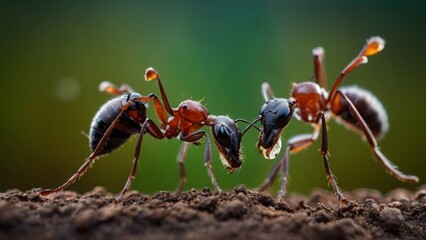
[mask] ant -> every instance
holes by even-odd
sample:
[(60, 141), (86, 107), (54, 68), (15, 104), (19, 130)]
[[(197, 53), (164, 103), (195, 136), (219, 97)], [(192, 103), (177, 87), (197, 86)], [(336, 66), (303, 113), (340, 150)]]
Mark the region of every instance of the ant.
[[(121, 199), (131, 186), (132, 182), (135, 178), (144, 133), (149, 133), (153, 138), (160, 139), (178, 137), (183, 143), (178, 155), (180, 181), (177, 190), (180, 194), (186, 181), (186, 171), (184, 165), (184, 161), (189, 143), (200, 145), (199, 140), (205, 137), (205, 147), (204, 162), (212, 182), (218, 193), (222, 192), (213, 173), (211, 162), (211, 148), (208, 134), (203, 130), (199, 130), (204, 126), (211, 127), (214, 142), (220, 152), (220, 158), (230, 173), (241, 166), (242, 162), (241, 140), (243, 136), (236, 123), (240, 121), (250, 123), (242, 118), (234, 121), (228, 117), (210, 115), (206, 108), (199, 102), (191, 100), (186, 100), (180, 103), (176, 109), (171, 108), (158, 74), (153, 68), (148, 68), (145, 73), (145, 80), (150, 81), (157, 78), (163, 102), (162, 104), (157, 95), (152, 93), (146, 96), (136, 93), (127, 85), (123, 85), (119, 88), (108, 82), (102, 82), (99, 87), (100, 91), (104, 91), (110, 94), (117, 96), (106, 103), (99, 109), (92, 121), (89, 134), (91, 153), (82, 166), (62, 185), (54, 189), (49, 189), (39, 192), (43, 196), (61, 191), (73, 183), (84, 174), (87, 170), (100, 156), (110, 153), (122, 145), (134, 134), (139, 134), (134, 154), (132, 167), (126, 183), (117, 199)], [(147, 105), (149, 101), (154, 101), (154, 109), (161, 122), (161, 127), (157, 126), (151, 119), (146, 116)], [(167, 117), (168, 112), (172, 117)]]
[(314, 129), (312, 134), (306, 134), (298, 135), (289, 139), (286, 145), (285, 152), (281, 159), (275, 164), (259, 190), (263, 191), (271, 185), (280, 170), (282, 175), (280, 191), (278, 193), (279, 198), (285, 196), (287, 185), (287, 178), (289, 166), (289, 154), (298, 152), (305, 149), (318, 139), (321, 129), (321, 147), (320, 152), (322, 156), (328, 180), (332, 186), (339, 201), (345, 204), (348, 203), (337, 183), (330, 167), (329, 161), (327, 129), (327, 123), (332, 117), (336, 118), (337, 122), (356, 132), (362, 133), (380, 164), (393, 176), (403, 182), (415, 183), (419, 181), (418, 176), (406, 175), (398, 170), (396, 166), (392, 164), (380, 150), (377, 143), (388, 130), (388, 120), (386, 112), (379, 100), (371, 92), (355, 86), (339, 88), (346, 75), (363, 63), (367, 63), (368, 57), (376, 54), (384, 48), (385, 41), (379, 37), (370, 37), (359, 54), (346, 66), (337, 78), (331, 90), (327, 93), (326, 86), (326, 78), (323, 60), (325, 51), (320, 47), (314, 48), (312, 52), (314, 61), (314, 70), (316, 82), (306, 82), (294, 84), (289, 99), (281, 98), (275, 98), (272, 89), (268, 83), (263, 83), (261, 89), (265, 102), (260, 111), (260, 116), (253, 121), (243, 133), (259, 120), (262, 126), (257, 144), (258, 149), (266, 159), (272, 159), (277, 156), (281, 148), (281, 134), (293, 116), (297, 119), (310, 124)]

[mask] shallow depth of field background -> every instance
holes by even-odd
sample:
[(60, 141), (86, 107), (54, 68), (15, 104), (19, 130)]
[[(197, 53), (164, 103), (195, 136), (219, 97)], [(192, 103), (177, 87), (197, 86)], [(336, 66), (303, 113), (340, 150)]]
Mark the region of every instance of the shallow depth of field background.
[[(122, 3), (107, 1), (68, 1), (0, 2), (0, 80), (1, 132), (0, 192), (13, 188), (25, 190), (37, 187), (49, 188), (56, 187), (68, 179), (80, 166), (89, 153), (88, 140), (82, 132), (88, 132), (90, 123), (98, 108), (112, 96), (98, 91), (98, 83), (107, 80), (117, 84), (128, 83), (142, 94), (159, 93), (157, 82), (145, 82), (143, 76), (145, 69), (152, 65), (160, 74), (173, 108), (185, 99), (202, 100), (212, 114), (249, 119), (256, 117), (263, 103), (260, 91), (261, 82), (269, 81), (278, 97), (288, 97), (292, 83), (311, 79), (313, 69), (311, 49), (320, 45), (325, 48), (328, 83), (330, 87), (340, 71), (358, 52), (368, 37), (378, 35), (387, 40), (385, 50), (348, 76), (343, 85), (358, 85), (371, 91), (383, 102), (390, 118), (390, 131), (379, 145), (384, 152), (403, 172), (418, 175), (424, 184), (426, 178), (425, 143), (426, 91), (425, 67), (426, 59), (425, 4), (421, 1), (313, 1), (260, 1), (256, 3), (244, 1), (133, 1)], [(332, 121), (328, 125), (332, 169), (344, 191), (365, 187), (385, 192), (396, 187), (415, 188), (419, 186), (401, 183), (389, 175), (376, 163), (368, 146), (359, 136)], [(147, 135), (144, 139), (139, 169), (133, 188), (145, 193), (153, 193), (160, 190), (174, 191), (178, 181), (176, 155), (181, 143), (177, 140), (156, 140)], [(112, 154), (99, 160), (71, 189), (81, 192), (87, 191), (98, 185), (106, 186), (111, 192), (118, 192), (124, 184), (130, 170), (136, 138), (132, 138), (129, 142)], [(253, 129), (243, 138), (245, 161), (241, 169), (229, 175), (220, 163), (217, 151), (213, 145), (213, 167), (221, 187), (228, 191), (241, 182), (252, 188), (261, 184), (275, 161), (265, 160), (255, 149), (258, 132)], [(291, 156), (289, 192), (308, 193), (315, 187), (328, 188), (318, 142), (305, 151)], [(186, 160), (188, 179), (185, 189), (212, 187), (203, 162), (204, 145), (199, 147), (192, 146)], [(311, 132), (310, 127), (293, 119), (283, 136), (285, 140), (296, 134)], [(147, 114), (158, 122), (151, 106)]]

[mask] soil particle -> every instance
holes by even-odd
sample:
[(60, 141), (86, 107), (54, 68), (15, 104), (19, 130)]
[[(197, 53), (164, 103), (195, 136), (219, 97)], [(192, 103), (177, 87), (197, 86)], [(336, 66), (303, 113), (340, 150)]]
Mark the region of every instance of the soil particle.
[(247, 213), (248, 208), (245, 203), (237, 199), (235, 199), (221, 205), (215, 214), (215, 217), (222, 221), (227, 220), (231, 218), (242, 219), (243, 215)]
[(276, 199), (267, 192), (258, 193), (240, 185), (232, 191), (214, 195), (209, 189), (194, 190), (177, 194), (162, 191), (150, 196), (133, 191), (127, 193), (123, 200), (118, 200), (103, 187), (97, 187), (91, 191), (82, 195), (71, 191), (65, 191), (43, 198), (38, 195), (39, 189), (34, 189), (24, 192), (15, 189), (0, 193), (0, 240), (7, 239), (223, 239), (398, 239), (426, 239), (426, 186), (421, 187), (418, 191), (414, 192), (403, 189), (396, 189), (384, 195), (375, 190), (361, 189), (346, 193), (347, 198), (351, 200), (347, 205), (341, 205), (332, 193), (322, 190), (314, 190), (310, 196), (294, 194), (282, 199)]
[(391, 230), (396, 230), (400, 228), (404, 222), (404, 218), (400, 210), (396, 208), (392, 208), (386, 207), (380, 212), (380, 220), (384, 225), (387, 228)]

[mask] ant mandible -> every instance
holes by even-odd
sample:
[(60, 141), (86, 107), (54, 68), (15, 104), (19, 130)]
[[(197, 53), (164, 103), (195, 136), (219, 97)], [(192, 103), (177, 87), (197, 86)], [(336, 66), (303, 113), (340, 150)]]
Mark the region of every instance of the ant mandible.
[(386, 112), (377, 98), (368, 91), (355, 86), (339, 88), (345, 76), (360, 65), (367, 62), (367, 57), (377, 54), (384, 48), (384, 40), (379, 37), (370, 37), (359, 54), (345, 67), (336, 80), (330, 92), (326, 92), (326, 78), (323, 60), (324, 50), (320, 47), (313, 49), (314, 66), (316, 83), (308, 82), (294, 84), (290, 99), (275, 98), (271, 86), (266, 82), (262, 84), (262, 93), (265, 103), (261, 109), (260, 115), (243, 133), (256, 122), (260, 121), (262, 126), (257, 145), (258, 149), (266, 159), (274, 159), (281, 149), (281, 134), (294, 115), (297, 119), (311, 124), (314, 129), (312, 134), (303, 134), (290, 138), (287, 143), (284, 155), (273, 167), (259, 190), (263, 191), (271, 185), (280, 170), (282, 177), (278, 197), (283, 197), (286, 193), (289, 164), (289, 154), (305, 149), (318, 139), (321, 129), (321, 147), (320, 152), (322, 156), (328, 180), (331, 184), (339, 201), (346, 205), (347, 201), (337, 183), (329, 165), (328, 154), (327, 122), (334, 116), (338, 122), (352, 130), (359, 132), (364, 136), (380, 164), (393, 176), (403, 182), (416, 183), (419, 179), (415, 176), (407, 175), (399, 171), (396, 166), (392, 164), (380, 150), (377, 143), (388, 130), (388, 120)]
[[(175, 109), (171, 108), (158, 74), (153, 68), (147, 68), (144, 78), (148, 81), (157, 78), (164, 106), (155, 93), (146, 96), (136, 93), (127, 85), (123, 85), (119, 88), (108, 82), (102, 82), (99, 87), (100, 90), (117, 96), (103, 105), (96, 114), (92, 121), (89, 134), (91, 153), (80, 168), (62, 185), (54, 189), (47, 189), (39, 193), (43, 196), (62, 191), (81, 177), (94, 162), (99, 157), (113, 151), (126, 142), (133, 134), (139, 134), (134, 154), (133, 162), (129, 177), (117, 199), (121, 199), (130, 188), (135, 177), (144, 133), (148, 133), (153, 137), (158, 139), (178, 137), (183, 143), (178, 155), (180, 181), (177, 189), (178, 193), (182, 191), (186, 178), (186, 173), (184, 165), (184, 160), (189, 143), (200, 144), (198, 141), (205, 136), (205, 151), (204, 160), (211, 180), (218, 193), (222, 192), (213, 173), (211, 162), (211, 150), (210, 141), (206, 132), (198, 129), (210, 125), (215, 143), (219, 151), (222, 162), (227, 168), (230, 173), (241, 166), (242, 160), (242, 154), (240, 146), (242, 135), (236, 123), (240, 121), (249, 122), (243, 119), (233, 120), (225, 116), (216, 116), (210, 115), (205, 107), (199, 102), (188, 100), (184, 101)], [(147, 105), (149, 101), (154, 101), (154, 109), (162, 124), (159, 128), (151, 119), (146, 116)], [(173, 116), (168, 119), (166, 112)]]

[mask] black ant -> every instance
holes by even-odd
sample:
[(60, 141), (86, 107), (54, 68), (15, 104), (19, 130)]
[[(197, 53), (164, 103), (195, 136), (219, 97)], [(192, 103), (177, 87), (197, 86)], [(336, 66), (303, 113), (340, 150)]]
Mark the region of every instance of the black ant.
[[(155, 94), (150, 94), (146, 96), (136, 93), (127, 85), (123, 85), (119, 88), (108, 82), (100, 83), (100, 90), (118, 96), (104, 104), (96, 114), (92, 121), (89, 134), (91, 153), (84, 163), (71, 178), (62, 185), (54, 189), (49, 189), (39, 192), (42, 196), (61, 191), (73, 183), (86, 172), (93, 162), (101, 156), (113, 151), (123, 144), (134, 134), (139, 134), (134, 154), (133, 163), (130, 174), (124, 187), (117, 198), (121, 199), (130, 188), (132, 182), (135, 178), (144, 133), (148, 133), (153, 137), (158, 139), (178, 137), (183, 143), (178, 155), (180, 181), (177, 189), (178, 193), (182, 191), (186, 178), (186, 173), (184, 165), (184, 160), (189, 143), (200, 145), (199, 141), (205, 136), (205, 149), (204, 162), (212, 182), (218, 193), (222, 192), (213, 173), (211, 162), (211, 148), (208, 134), (203, 130), (199, 130), (204, 126), (210, 126), (215, 144), (219, 151), (222, 162), (227, 168), (230, 173), (241, 166), (242, 160), (241, 142), (242, 134), (236, 124), (239, 120), (248, 123), (248, 121), (241, 119), (234, 121), (228, 117), (210, 115), (206, 108), (199, 102), (191, 100), (185, 100), (175, 109), (171, 108), (158, 74), (153, 68), (147, 68), (145, 75), (145, 80), (150, 81), (157, 78), (164, 106)], [(154, 109), (162, 124), (159, 128), (151, 119), (146, 116), (147, 103), (154, 100)], [(166, 113), (171, 114), (169, 118)]]
[(379, 37), (373, 37), (368, 40), (359, 54), (342, 70), (329, 93), (326, 89), (326, 78), (323, 60), (324, 50), (320, 47), (313, 49), (314, 66), (316, 83), (308, 82), (294, 84), (290, 99), (275, 98), (270, 85), (266, 82), (262, 84), (262, 93), (265, 103), (261, 109), (260, 115), (253, 123), (260, 121), (262, 126), (257, 145), (260, 152), (268, 159), (275, 159), (281, 148), (281, 134), (294, 115), (297, 119), (311, 124), (314, 129), (313, 134), (302, 134), (289, 139), (286, 146), (285, 152), (280, 161), (276, 163), (259, 189), (263, 191), (271, 185), (280, 170), (282, 174), (281, 186), (277, 197), (283, 197), (286, 192), (289, 157), (289, 153), (294, 153), (305, 149), (318, 139), (321, 129), (321, 147), (320, 152), (323, 159), (328, 180), (331, 184), (339, 201), (343, 203), (349, 202), (342, 193), (331, 171), (328, 159), (328, 148), (327, 123), (333, 115), (339, 122), (350, 129), (362, 133), (373, 151), (376, 158), (391, 175), (403, 182), (418, 183), (418, 176), (406, 175), (398, 170), (396, 166), (391, 163), (380, 150), (377, 144), (377, 139), (381, 139), (388, 129), (388, 120), (386, 112), (377, 98), (368, 91), (355, 86), (339, 88), (345, 76), (361, 64), (367, 62), (367, 57), (374, 55), (384, 48), (384, 40)]

